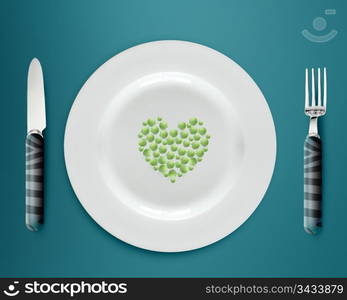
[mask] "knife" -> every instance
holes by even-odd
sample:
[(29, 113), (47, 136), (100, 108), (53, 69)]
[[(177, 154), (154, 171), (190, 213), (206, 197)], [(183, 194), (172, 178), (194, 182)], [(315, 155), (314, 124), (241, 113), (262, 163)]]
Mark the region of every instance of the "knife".
[(45, 102), (43, 75), (41, 65), (38, 59), (36, 57), (31, 61), (28, 72), (27, 93), (27, 125), (26, 148), (26, 201), (25, 205), (26, 209), (25, 217), (26, 227), (32, 231), (38, 231), (43, 223), (43, 210), (44, 188), (44, 143), (43, 132), (46, 127)]

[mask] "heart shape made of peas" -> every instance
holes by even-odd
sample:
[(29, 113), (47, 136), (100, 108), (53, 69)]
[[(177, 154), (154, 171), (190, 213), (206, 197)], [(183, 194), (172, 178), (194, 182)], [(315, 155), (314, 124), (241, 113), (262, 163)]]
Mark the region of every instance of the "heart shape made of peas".
[(142, 124), (143, 126), (138, 135), (139, 141), (139, 150), (143, 155), (146, 161), (152, 166), (154, 170), (169, 178), (172, 183), (176, 182), (177, 177), (182, 176), (195, 168), (196, 164), (202, 161), (205, 154), (208, 150), (208, 146), (210, 141), (210, 136), (204, 126), (203, 122), (194, 117), (187, 122), (180, 122), (176, 129), (168, 130), (168, 123), (159, 117), (155, 119), (150, 118)]

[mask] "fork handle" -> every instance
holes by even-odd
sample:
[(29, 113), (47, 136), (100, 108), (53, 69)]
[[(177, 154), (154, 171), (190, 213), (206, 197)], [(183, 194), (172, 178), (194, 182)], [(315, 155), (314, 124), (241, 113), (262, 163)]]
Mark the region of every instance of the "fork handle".
[(321, 217), (322, 219), (322, 160), (321, 149), (322, 151), (321, 139), (317, 136), (310, 136), (310, 135), (306, 137), (304, 144), (304, 228), (307, 233), (312, 234), (317, 234), (321, 230), (322, 224)]

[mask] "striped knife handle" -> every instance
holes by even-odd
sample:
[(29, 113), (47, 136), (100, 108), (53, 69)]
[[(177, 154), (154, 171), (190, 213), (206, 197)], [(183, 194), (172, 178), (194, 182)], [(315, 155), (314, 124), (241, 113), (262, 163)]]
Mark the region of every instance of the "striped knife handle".
[(43, 174), (44, 168), (44, 162), (43, 158), (44, 152), (44, 140), (41, 134), (37, 133), (29, 133), (26, 138), (26, 214), (26, 227), (32, 231), (36, 231), (40, 228), (43, 223), (43, 186), (44, 178)]
[(322, 184), (322, 168), (321, 141), (319, 137), (313, 136), (307, 136), (304, 143), (304, 228), (307, 233), (312, 234), (316, 234), (321, 230), (322, 224), (321, 217), (322, 219), (322, 194), (321, 190)]

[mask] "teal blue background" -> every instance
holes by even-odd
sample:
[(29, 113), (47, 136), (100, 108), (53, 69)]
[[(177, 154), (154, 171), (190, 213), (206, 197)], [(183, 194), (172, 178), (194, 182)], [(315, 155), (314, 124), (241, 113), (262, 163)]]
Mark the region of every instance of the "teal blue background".
[[(78, 276), (145, 277), (161, 276), (246, 277), (347, 276), (347, 224), (346, 153), (347, 145), (345, 115), (347, 111), (347, 63), (346, 59), (347, 1), (259, 0), (241, 0), (237, 1), (149, 0), (145, 1), (125, 0), (65, 1), (41, 0), (36, 1), (0, 0), (0, 7), (0, 80), (1, 94), (0, 125), (2, 133), (0, 152), (2, 158), (0, 172), (1, 195), (0, 222), (0, 276), (41, 276)], [(82, 85), (98, 66), (120, 51), (141, 43), (162, 39), (175, 39), (192, 41), (209, 46), (227, 55), (241, 65), (257, 83), (263, 92), (271, 109), (276, 127), (278, 147), (277, 161), (272, 182), (261, 204), (248, 221), (232, 234), (217, 243), (195, 251), (169, 254), (146, 251), (121, 242), (104, 231), (83, 210), (70, 185), (64, 165), (63, 146), (65, 124), (72, 103)], [(320, 124), (324, 147), (324, 229), (319, 236), (307, 236), (302, 227), (303, 186), (302, 181), (302, 149), (309, 122), (303, 113), (304, 70), (307, 66), (324, 66), (328, 67), (329, 85), (328, 114)], [(32, 57), (38, 57), (42, 63), (45, 77), (47, 120), (46, 143), (46, 224), (41, 232), (33, 233), (26, 230), (24, 224), (24, 141), (26, 133), (26, 89), (27, 67)], [(310, 43), (299, 34), (305, 28), (312, 30), (312, 20), (317, 16), (324, 16), (324, 8), (337, 8), (337, 16), (326, 16), (329, 30), (335, 28), (340, 32), (332, 41), (322, 44)]]

